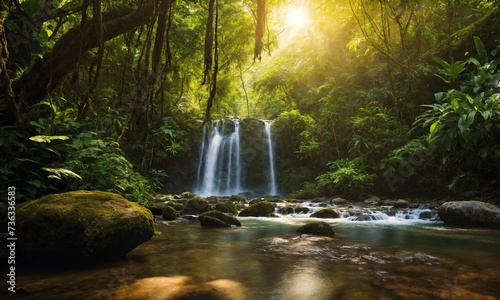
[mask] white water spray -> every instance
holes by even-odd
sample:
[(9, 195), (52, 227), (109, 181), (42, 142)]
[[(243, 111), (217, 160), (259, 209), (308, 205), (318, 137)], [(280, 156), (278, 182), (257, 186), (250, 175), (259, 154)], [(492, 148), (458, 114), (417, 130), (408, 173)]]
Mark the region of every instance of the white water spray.
[(226, 122), (217, 121), (210, 124), (210, 135), (207, 142), (208, 148), (205, 143), (205, 130), (204, 132), (197, 175), (196, 193), (202, 196), (206, 197), (214, 195), (219, 196), (226, 196), (241, 193), (241, 176), (240, 135), (239, 120), (232, 120), (234, 127), (234, 131), (228, 135), (226, 132)]
[(275, 174), (274, 159), (274, 155), (272, 143), (271, 128), (271, 121), (265, 121), (265, 125), (264, 129), (267, 146), (269, 161), (269, 169), (268, 173), (269, 179), (269, 194), (272, 195), (277, 195), (276, 181)]

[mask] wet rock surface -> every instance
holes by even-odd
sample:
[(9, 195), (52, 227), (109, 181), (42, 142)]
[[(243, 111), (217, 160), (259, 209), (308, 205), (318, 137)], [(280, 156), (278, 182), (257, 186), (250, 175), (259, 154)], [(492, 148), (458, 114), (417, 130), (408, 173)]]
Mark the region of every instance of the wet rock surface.
[(446, 263), (446, 261), (433, 256), (418, 252), (378, 250), (364, 244), (354, 244), (348, 243), (329, 237), (323, 237), (304, 234), (296, 237), (281, 237), (263, 238), (258, 241), (261, 246), (261, 251), (269, 255), (280, 257), (305, 257), (317, 259), (324, 259), (338, 263), (353, 264), (398, 264), (402, 263), (407, 264), (433, 265)]
[(124, 255), (151, 238), (154, 232), (153, 217), (149, 210), (114, 193), (97, 191), (75, 191), (66, 193), (47, 195), (36, 200), (25, 202), (17, 207), (17, 233), (21, 237), (18, 242), (18, 254), (26, 261), (38, 264), (79, 263), (85, 260), (99, 260), (119, 257)]
[(500, 209), (492, 204), (478, 201), (454, 201), (444, 203), (439, 209), (439, 216), (446, 224), (455, 225), (476, 226), (483, 227), (500, 228)]

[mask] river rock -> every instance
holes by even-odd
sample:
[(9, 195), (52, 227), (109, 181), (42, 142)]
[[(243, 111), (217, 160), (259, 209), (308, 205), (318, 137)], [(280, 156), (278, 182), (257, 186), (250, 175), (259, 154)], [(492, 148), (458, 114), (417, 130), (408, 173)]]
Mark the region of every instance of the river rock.
[(236, 214), (238, 211), (237, 207), (235, 203), (231, 201), (220, 201), (222, 202), (218, 202), (215, 207), (215, 210), (225, 213), (231, 213)]
[(253, 204), (246, 208), (242, 210), (239, 214), (239, 216), (251, 216), (255, 217), (266, 216), (270, 214), (274, 213), (275, 209), (274, 205), (271, 203), (266, 201), (262, 201)]
[(330, 225), (324, 222), (315, 222), (313, 223), (309, 223), (302, 226), (297, 229), (297, 233), (304, 234), (308, 234), (322, 236), (326, 236), (331, 237), (335, 236), (335, 233)]
[(310, 215), (312, 216), (309, 217), (322, 218), (339, 218), (341, 217), (341, 213), (338, 210), (330, 208), (327, 208), (319, 210), (318, 211)]
[(83, 260), (95, 260), (122, 256), (129, 252), (139, 245), (149, 240), (154, 234), (153, 216), (149, 210), (114, 193), (98, 191), (75, 191), (65, 193), (48, 195), (19, 205), (16, 210), (17, 215), (16, 234), (20, 237), (17, 244), (17, 253), (26, 260), (36, 263), (42, 263), (79, 262)]
[(344, 205), (348, 203), (348, 201), (342, 198), (338, 197), (331, 199), (331, 203), (337, 205)]
[(240, 226), (241, 226), (241, 222), (236, 218), (225, 214), (219, 211), (210, 211), (202, 214), (199, 217), (200, 222), (201, 226), (208, 227), (230, 227), (231, 225)]
[(186, 214), (196, 214), (194, 215), (200, 214), (209, 210), (209, 202), (206, 200), (198, 196), (194, 196), (194, 197), (186, 201), (183, 211)]
[(162, 212), (162, 216), (164, 220), (176, 220), (178, 214), (174, 207), (170, 206), (165, 206)]
[(279, 208), (279, 210), (280, 214), (285, 215), (294, 214), (295, 212), (295, 208), (291, 206), (286, 206)]
[(453, 201), (451, 202), (446, 202), (439, 207), (438, 213), (441, 220), (448, 224), (453, 225), (474, 226), (485, 227), (500, 228), (500, 209), (494, 205), (479, 201)]
[(394, 201), (393, 207), (396, 208), (408, 208), (410, 207), (410, 203), (408, 201), (403, 199), (400, 199), (395, 202)]

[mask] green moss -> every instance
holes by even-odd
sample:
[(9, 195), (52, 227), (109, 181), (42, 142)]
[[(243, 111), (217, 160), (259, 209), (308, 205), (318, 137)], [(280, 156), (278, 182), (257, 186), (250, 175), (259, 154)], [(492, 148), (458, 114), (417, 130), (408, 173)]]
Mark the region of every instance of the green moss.
[(307, 234), (323, 236), (327, 236), (331, 237), (335, 236), (335, 233), (330, 225), (324, 222), (317, 222), (313, 223), (309, 223), (304, 225), (297, 229), (297, 233), (302, 234)]
[(184, 207), (184, 205), (183, 204), (172, 201), (170, 201), (166, 203), (166, 205), (171, 207), (175, 209), (177, 211), (182, 211)]
[(201, 220), (201, 218), (209, 216), (208, 217), (216, 218), (226, 223), (231, 224), (237, 226), (241, 226), (241, 225), (240, 221), (236, 218), (225, 214), (219, 211), (208, 211), (210, 212), (206, 212), (200, 215), (199, 219)]
[(274, 213), (275, 208), (273, 204), (269, 202), (263, 201), (251, 205), (240, 212), (239, 216), (253, 216), (257, 217), (262, 216), (266, 216), (272, 213)]
[(233, 202), (229, 201), (226, 201), (222, 202), (218, 202), (216, 205), (215, 209), (218, 211), (225, 213), (232, 213), (236, 214), (238, 212), (237, 207)]
[(231, 227), (231, 225), (217, 218), (216, 218), (209, 216), (200, 216), (199, 218), (201, 226), (206, 227)]
[(218, 201), (218, 197), (216, 196), (210, 196), (205, 199), (209, 202), (216, 202)]
[(176, 210), (171, 206), (167, 206), (163, 209), (162, 216), (164, 220), (174, 220), (177, 218), (178, 214)]
[(229, 200), (232, 202), (239, 203), (241, 203), (245, 201), (245, 198), (239, 195), (232, 195)]
[(185, 205), (184, 206), (184, 212), (188, 214), (199, 214), (205, 212), (209, 210), (209, 202), (204, 199), (198, 196), (194, 196), (194, 197), (186, 201)]
[(150, 239), (154, 233), (154, 227), (153, 216), (149, 210), (116, 194), (98, 191), (76, 191), (66, 193), (49, 195), (17, 206), (18, 234), (24, 238), (19, 243), (20, 254), (32, 259), (53, 257), (57, 260), (67, 258), (86, 257), (90, 258), (99, 257), (113, 257), (125, 254), (140, 244)]

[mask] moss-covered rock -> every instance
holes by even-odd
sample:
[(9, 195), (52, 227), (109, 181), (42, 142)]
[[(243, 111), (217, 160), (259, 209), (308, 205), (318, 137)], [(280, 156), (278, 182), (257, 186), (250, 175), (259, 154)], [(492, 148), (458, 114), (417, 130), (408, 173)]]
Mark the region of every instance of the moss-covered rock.
[(314, 235), (325, 236), (334, 237), (335, 233), (330, 225), (324, 222), (315, 222), (313, 223), (309, 223), (304, 225), (297, 229), (297, 233), (304, 234), (309, 234)]
[(209, 210), (209, 202), (204, 199), (198, 196), (194, 196), (194, 197), (186, 201), (184, 205), (184, 209), (183, 210), (185, 214), (200, 214)]
[(149, 210), (116, 194), (98, 191), (74, 191), (65, 193), (48, 195), (38, 199), (20, 204), (17, 208), (17, 230), (16, 234), (23, 238), (18, 240), (17, 249), (19, 256), (28, 261), (39, 263), (78, 262), (84, 260), (91, 260), (116, 257), (124, 255), (139, 245), (149, 240), (154, 234), (153, 216)]
[(238, 216), (253, 216), (255, 217), (266, 216), (270, 214), (274, 213), (275, 209), (274, 205), (272, 203), (265, 201), (261, 201), (263, 202), (258, 202), (249, 206), (241, 211)]
[(321, 218), (339, 218), (341, 217), (341, 213), (338, 210), (330, 208), (326, 208), (319, 210), (311, 215), (310, 217)]
[(441, 219), (447, 224), (454, 225), (473, 226), (497, 228), (500, 228), (500, 209), (494, 205), (488, 203), (477, 201), (454, 201), (450, 202), (446, 202), (439, 207), (438, 214)]
[(230, 201), (226, 201), (222, 202), (218, 202), (215, 207), (216, 210), (225, 213), (231, 213), (236, 214), (238, 211), (236, 204)]
[(291, 206), (284, 206), (286, 207), (281, 207), (279, 210), (280, 214), (286, 215), (290, 214), (294, 214), (295, 212), (295, 208)]
[(200, 222), (202, 226), (205, 226), (211, 224), (208, 222), (212, 220), (209, 220), (204, 222), (204, 218), (208, 217), (217, 219), (225, 223), (230, 225), (241, 226), (241, 225), (240, 221), (236, 218), (225, 214), (219, 211), (210, 211), (202, 214), (199, 217)]
[(229, 200), (233, 202), (244, 202), (245, 200), (245, 198), (243, 196), (239, 195), (232, 195)]
[(178, 212), (171, 206), (167, 206), (163, 209), (162, 216), (164, 220), (174, 220), (177, 218), (178, 214)]
[(223, 228), (227, 227), (231, 227), (231, 225), (217, 218), (209, 216), (201, 216), (200, 214), (199, 219), (200, 223), (202, 227), (219, 227)]
[(170, 202), (167, 202), (167, 206), (169, 206), (175, 209), (175, 210), (179, 212), (183, 210), (184, 206), (183, 204), (176, 202), (172, 201), (168, 201)]
[(398, 200), (393, 203), (393, 207), (396, 208), (408, 208), (410, 207), (410, 203), (406, 200), (402, 199), (400, 199)]

